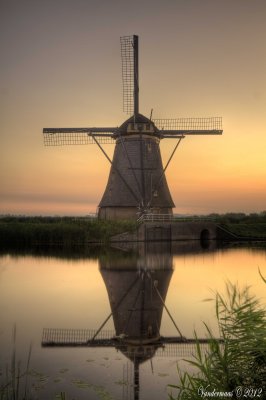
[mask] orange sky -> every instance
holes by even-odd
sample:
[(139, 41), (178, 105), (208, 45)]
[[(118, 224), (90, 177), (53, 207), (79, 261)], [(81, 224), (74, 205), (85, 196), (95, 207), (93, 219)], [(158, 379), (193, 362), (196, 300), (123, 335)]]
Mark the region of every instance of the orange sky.
[[(48, 0), (44, 2), (39, 0), (1, 2), (0, 29), (0, 48), (1, 54), (0, 79), (0, 214), (87, 214), (95, 211), (103, 193), (109, 172), (109, 165), (94, 145), (71, 147), (43, 147), (42, 127), (118, 126), (129, 116), (122, 113), (122, 86), (119, 36), (137, 34), (140, 38), (140, 112), (148, 116), (152, 107), (154, 118), (200, 117), (223, 116), (224, 135), (220, 137), (188, 137), (184, 139), (167, 171), (168, 182), (178, 213), (202, 213), (235, 211), (254, 212), (266, 210), (266, 124), (265, 120), (266, 98), (266, 23), (266, 4), (264, 0), (210, 0), (122, 1)], [(162, 144), (162, 152), (165, 162), (175, 142), (164, 140)], [(113, 146), (106, 146), (111, 155)]]

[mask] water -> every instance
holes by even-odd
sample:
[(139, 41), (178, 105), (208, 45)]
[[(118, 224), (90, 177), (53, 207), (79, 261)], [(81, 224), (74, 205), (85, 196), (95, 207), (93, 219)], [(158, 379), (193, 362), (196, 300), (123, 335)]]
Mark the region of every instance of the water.
[[(158, 343), (159, 334), (164, 337), (179, 337), (180, 333), (188, 338), (192, 338), (195, 328), (199, 337), (205, 337), (204, 320), (218, 337), (214, 304), (203, 300), (214, 296), (213, 292), (217, 290), (223, 293), (228, 280), (241, 286), (251, 285), (251, 291), (265, 303), (266, 295), (265, 285), (259, 276), (258, 269), (266, 276), (266, 250), (257, 248), (217, 248), (214, 242), (205, 250), (198, 242), (182, 243), (160, 244), (141, 246), (137, 249), (107, 250), (91, 253), (85, 252), (45, 251), (28, 254), (3, 253), (0, 257), (0, 374), (1, 383), (5, 382), (5, 364), (11, 364), (13, 327), (16, 323), (16, 359), (21, 361), (21, 369), (25, 368), (30, 342), (34, 343), (30, 362), (31, 372), (30, 384), (32, 399), (56, 399), (60, 392), (66, 392), (68, 399), (91, 399), (118, 400), (123, 399), (160, 400), (167, 399), (168, 385), (178, 383), (176, 368), (177, 361), (183, 369), (188, 367), (182, 359), (191, 355), (191, 347), (176, 344)], [(55, 339), (49, 331), (45, 340), (74, 341), (84, 328), (82, 341), (90, 337), (107, 321), (95, 339), (94, 346), (72, 347), (42, 346), (43, 328), (59, 328), (76, 331), (60, 331)], [(108, 340), (120, 335), (120, 339)]]

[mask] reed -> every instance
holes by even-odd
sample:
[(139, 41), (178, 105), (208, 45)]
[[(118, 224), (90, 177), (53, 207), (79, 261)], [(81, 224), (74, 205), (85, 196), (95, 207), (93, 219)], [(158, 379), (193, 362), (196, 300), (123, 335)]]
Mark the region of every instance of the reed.
[[(30, 391), (30, 384), (29, 380), (30, 372), (30, 363), (32, 352), (32, 344), (30, 344), (28, 352), (25, 370), (23, 372), (21, 366), (21, 362), (17, 358), (16, 343), (17, 331), (16, 324), (13, 328), (12, 339), (12, 349), (10, 366), (6, 364), (5, 375), (5, 382), (0, 385), (0, 400), (33, 400)], [(57, 396), (61, 400), (67, 400), (66, 395), (63, 391)], [(34, 396), (35, 400), (37, 398)]]
[(29, 400), (29, 389), (28, 378), (30, 370), (30, 362), (32, 350), (32, 343), (29, 347), (26, 365), (26, 369), (22, 372), (21, 366), (21, 362), (17, 358), (16, 345), (17, 329), (16, 331), (16, 324), (13, 328), (12, 341), (12, 350), (10, 366), (6, 364), (5, 375), (5, 381), (0, 387), (0, 400)]
[[(233, 398), (266, 398), (266, 310), (255, 296), (251, 295), (249, 286), (241, 289), (236, 285), (227, 282), (225, 297), (217, 292), (214, 297), (216, 314), (223, 345), (214, 337), (209, 327), (205, 324), (209, 341), (208, 351), (203, 352), (197, 342), (196, 353), (192, 359), (185, 360), (189, 365), (196, 369), (197, 373), (182, 372), (178, 365), (179, 384), (168, 386), (172, 392), (168, 395), (171, 400), (197, 400), (201, 398), (213, 396), (220, 397), (232, 394)], [(260, 274), (266, 284), (265, 278)]]
[(59, 245), (67, 247), (73, 245), (86, 245), (93, 242), (100, 243), (107, 243), (112, 236), (127, 231), (133, 231), (137, 228), (137, 223), (133, 221), (108, 221), (86, 218), (62, 217), (4, 217), (0, 219), (0, 246), (10, 246), (14, 247), (43, 245), (46, 246), (52, 246)]

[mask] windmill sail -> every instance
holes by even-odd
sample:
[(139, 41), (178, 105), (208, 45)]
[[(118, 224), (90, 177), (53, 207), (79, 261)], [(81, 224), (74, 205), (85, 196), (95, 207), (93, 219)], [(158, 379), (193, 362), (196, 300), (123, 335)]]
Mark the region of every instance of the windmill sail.
[(167, 134), (168, 132), (174, 134), (190, 135), (201, 134), (222, 134), (222, 117), (211, 117), (207, 118), (183, 118), (165, 119), (167, 118), (161, 119), (152, 119), (157, 128), (161, 130), (163, 135)]
[(50, 146), (73, 145), (78, 145), (95, 144), (93, 137), (97, 137), (97, 139), (100, 143), (107, 144), (113, 144), (116, 142), (112, 135), (116, 132), (117, 128), (44, 128), (43, 131), (44, 138), (44, 142), (45, 146)]
[(124, 36), (120, 38), (121, 48), (122, 70), (123, 92), (123, 111), (131, 115), (137, 115), (139, 111), (139, 98), (138, 57), (138, 36), (134, 35), (132, 36)]

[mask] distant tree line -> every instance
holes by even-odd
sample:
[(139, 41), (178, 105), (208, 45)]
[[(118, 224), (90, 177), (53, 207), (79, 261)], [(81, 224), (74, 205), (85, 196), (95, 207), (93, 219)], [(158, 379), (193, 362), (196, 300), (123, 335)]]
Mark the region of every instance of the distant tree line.
[(266, 238), (266, 211), (263, 211), (259, 213), (252, 213), (248, 214), (240, 213), (228, 213), (220, 215), (221, 214), (210, 214), (209, 217), (215, 220), (217, 224), (225, 228), (235, 234), (239, 236), (254, 238), (262, 239)]
[(266, 223), (266, 211), (261, 211), (263, 212), (246, 214), (244, 213), (237, 213), (231, 212), (223, 214), (214, 213), (208, 214), (210, 215), (206, 216), (212, 219), (216, 219), (221, 222), (226, 223), (238, 223), (242, 222), (249, 223)]

